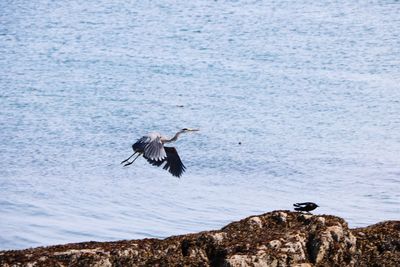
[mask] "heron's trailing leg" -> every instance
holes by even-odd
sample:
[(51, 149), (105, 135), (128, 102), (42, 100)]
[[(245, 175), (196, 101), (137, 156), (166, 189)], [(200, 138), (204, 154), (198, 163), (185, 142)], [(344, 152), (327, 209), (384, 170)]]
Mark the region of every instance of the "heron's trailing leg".
[(131, 158), (137, 153), (139, 152), (136, 152), (134, 153), (129, 157), (121, 162), (120, 164), (121, 164), (127, 161)]
[[(124, 163), (124, 167), (132, 164), (141, 154), (139, 153), (134, 159), (134, 160), (125, 164)], [(135, 151), (134, 155), (136, 153)]]

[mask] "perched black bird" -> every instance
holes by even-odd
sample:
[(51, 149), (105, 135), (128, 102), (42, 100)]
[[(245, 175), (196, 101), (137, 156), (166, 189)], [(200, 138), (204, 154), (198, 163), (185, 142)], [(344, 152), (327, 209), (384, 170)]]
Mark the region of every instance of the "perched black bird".
[(318, 205), (312, 202), (305, 202), (303, 203), (296, 203), (292, 205), (296, 207), (294, 209), (297, 211), (304, 211), (309, 212), (319, 207)]

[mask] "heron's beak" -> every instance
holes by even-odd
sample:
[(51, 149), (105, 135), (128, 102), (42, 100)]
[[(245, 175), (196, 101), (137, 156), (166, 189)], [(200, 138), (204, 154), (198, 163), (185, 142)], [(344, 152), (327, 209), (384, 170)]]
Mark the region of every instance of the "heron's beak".
[(187, 128), (187, 131), (199, 131), (199, 129)]

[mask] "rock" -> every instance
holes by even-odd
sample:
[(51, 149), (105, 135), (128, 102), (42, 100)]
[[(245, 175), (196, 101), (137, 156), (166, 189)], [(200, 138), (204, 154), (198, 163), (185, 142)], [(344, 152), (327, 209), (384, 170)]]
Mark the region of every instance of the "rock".
[(279, 240), (273, 240), (268, 243), (268, 244), (270, 248), (276, 249), (280, 247), (281, 247), (281, 241)]
[(250, 217), (230, 224), (217, 231), (209, 231), (178, 236), (173, 236), (163, 240), (155, 239), (150, 239), (110, 242), (90, 242), (44, 247), (13, 251), (0, 251), (0, 266), (8, 267), (15, 266), (94, 266), (98, 267), (123, 266), (279, 266), (400, 266), (400, 221), (390, 221), (381, 223), (364, 228), (350, 229), (344, 220), (335, 216), (323, 215), (316, 216), (287, 211), (275, 211), (268, 213)]
[(262, 222), (260, 218), (258, 217), (250, 217), (249, 220), (250, 224), (252, 224), (258, 226), (260, 228), (262, 228), (263, 224), (262, 226)]

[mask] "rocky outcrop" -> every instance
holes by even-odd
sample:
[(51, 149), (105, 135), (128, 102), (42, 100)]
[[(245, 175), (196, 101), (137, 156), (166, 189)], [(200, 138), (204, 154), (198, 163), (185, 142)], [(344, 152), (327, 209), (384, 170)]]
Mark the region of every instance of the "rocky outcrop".
[(217, 231), (210, 231), (171, 237), (163, 240), (151, 239), (111, 242), (91, 242), (45, 247), (15, 251), (0, 251), (0, 266), (154, 266), (304, 266), (400, 266), (400, 221), (390, 221), (363, 228), (349, 229), (347, 223), (342, 219), (334, 216), (324, 215), (311, 215), (287, 211), (275, 211), (261, 215), (252, 216), (237, 222), (232, 223)]

